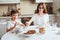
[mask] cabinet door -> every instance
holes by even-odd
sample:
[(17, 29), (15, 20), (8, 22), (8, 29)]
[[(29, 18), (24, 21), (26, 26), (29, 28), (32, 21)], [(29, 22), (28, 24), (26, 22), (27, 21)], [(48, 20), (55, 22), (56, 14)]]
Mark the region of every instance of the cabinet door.
[(20, 0), (0, 0), (0, 4), (10, 4), (13, 3), (11, 4), (16, 3), (20, 3)]
[(36, 3), (45, 2), (53, 2), (53, 0), (36, 0)]

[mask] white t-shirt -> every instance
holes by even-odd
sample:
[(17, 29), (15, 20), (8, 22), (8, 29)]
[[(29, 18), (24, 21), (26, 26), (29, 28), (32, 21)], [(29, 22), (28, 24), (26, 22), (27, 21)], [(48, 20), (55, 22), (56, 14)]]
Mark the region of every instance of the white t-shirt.
[[(10, 21), (7, 22), (7, 28), (9, 29), (15, 25), (15, 21), (10, 20)], [(16, 22), (19, 22), (17, 23), (22, 24), (21, 19), (17, 19)], [(21, 26), (19, 25), (15, 26), (17, 27)]]
[(38, 14), (34, 14), (31, 21), (33, 21), (34, 25), (42, 25), (40, 26), (47, 24), (47, 23), (49, 20), (49, 15), (47, 14), (42, 15), (44, 16), (39, 16)]

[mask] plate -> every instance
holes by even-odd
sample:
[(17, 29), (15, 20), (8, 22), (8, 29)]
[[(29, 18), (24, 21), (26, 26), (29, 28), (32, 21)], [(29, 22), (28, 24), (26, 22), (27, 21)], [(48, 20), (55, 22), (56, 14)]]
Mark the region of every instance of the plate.
[(33, 36), (35, 34), (23, 34), (26, 36)]

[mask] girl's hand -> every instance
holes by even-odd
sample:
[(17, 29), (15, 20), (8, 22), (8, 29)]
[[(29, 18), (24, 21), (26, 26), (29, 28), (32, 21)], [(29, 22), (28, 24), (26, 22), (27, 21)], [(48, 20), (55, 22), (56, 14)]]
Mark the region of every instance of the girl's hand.
[(22, 28), (25, 28), (25, 25), (23, 24), (20, 25), (24, 27)]
[(24, 23), (27, 25), (25, 26), (29, 26), (29, 22)]
[(23, 24), (21, 24), (21, 26), (26, 26)]

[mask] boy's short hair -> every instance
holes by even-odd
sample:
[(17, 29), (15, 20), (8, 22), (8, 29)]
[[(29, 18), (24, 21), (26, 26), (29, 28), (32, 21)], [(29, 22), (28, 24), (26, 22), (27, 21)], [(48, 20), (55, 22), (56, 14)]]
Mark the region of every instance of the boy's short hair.
[(18, 13), (20, 12), (17, 10), (12, 9), (11, 11), (11, 15)]

